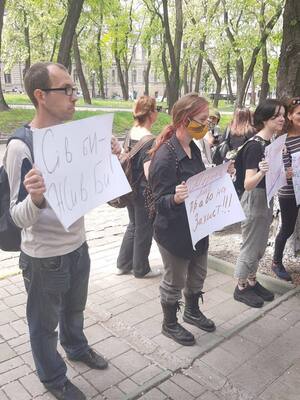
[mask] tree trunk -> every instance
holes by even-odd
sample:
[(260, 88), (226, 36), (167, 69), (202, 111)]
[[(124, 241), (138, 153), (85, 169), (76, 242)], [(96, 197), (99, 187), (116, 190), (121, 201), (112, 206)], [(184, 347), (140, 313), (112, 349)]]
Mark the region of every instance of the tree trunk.
[(184, 94), (187, 94), (189, 92), (188, 77), (188, 62), (186, 61), (184, 65), (183, 72), (183, 80)]
[(85, 77), (83, 71), (82, 65), (79, 48), (78, 45), (77, 35), (75, 34), (73, 38), (73, 50), (76, 68), (76, 72), (77, 72), (84, 100), (85, 104), (91, 104), (91, 100)]
[(283, 18), (283, 36), (279, 64), (277, 74), (277, 97), (281, 99), (291, 97), (300, 96), (300, 4), (299, 0), (286, 0)]
[(162, 0), (163, 8), (163, 16), (162, 25), (164, 29), (164, 35), (165, 41), (168, 47), (171, 69), (168, 80), (169, 86), (166, 81), (168, 104), (168, 109), (170, 113), (174, 104), (178, 99), (179, 95), (180, 81), (180, 63), (181, 47), (183, 32), (183, 19), (182, 0), (175, 0), (175, 12), (176, 16), (175, 31), (174, 44), (172, 40), (170, 27), (169, 23), (168, 4), (168, 0)]
[(102, 56), (101, 43), (102, 24), (103, 20), (103, 15), (101, 12), (101, 25), (98, 30), (97, 37), (97, 50), (99, 62), (98, 73), (98, 82), (100, 94), (101, 98), (105, 99), (104, 79), (103, 70)]
[(61, 38), (57, 60), (60, 63), (64, 65), (68, 68), (70, 61), (70, 52), (72, 47), (73, 37), (75, 33), (76, 27), (79, 20), (84, 0), (69, 0), (68, 14), (65, 22)]
[(201, 40), (199, 48), (200, 48), (200, 53), (198, 58), (196, 74), (195, 87), (195, 92), (199, 93), (200, 91), (200, 85), (202, 72), (203, 60), (203, 52), (205, 48), (205, 39), (204, 39), (202, 40)]
[(217, 108), (220, 96), (222, 85), (222, 79), (220, 75), (218, 73), (214, 65), (210, 59), (206, 58), (205, 59), (205, 60), (209, 67), (213, 75), (216, 82), (216, 88), (214, 97), (213, 102), (213, 107)]
[(259, 103), (260, 103), (265, 100), (268, 96), (270, 87), (269, 82), (269, 78), (268, 80), (269, 74), (270, 65), (268, 62), (267, 47), (265, 42), (262, 48), (262, 75), (260, 93), (259, 99)]
[[(1, 56), (1, 41), (2, 35), (3, 21), (5, 5), (6, 0), (0, 0), (0, 58)], [(0, 80), (0, 111), (5, 111), (9, 110), (9, 108), (4, 98), (1, 83), (1, 78)], [(0, 72), (1, 74), (1, 70), (0, 68)]]
[(128, 100), (129, 99), (128, 86), (126, 86), (126, 83), (124, 79), (121, 66), (121, 62), (119, 57), (115, 51), (115, 61), (116, 63), (118, 76), (122, 92), (123, 98), (124, 100)]
[(233, 104), (234, 102), (234, 97), (232, 89), (231, 74), (230, 64), (228, 61), (226, 67), (227, 85), (227, 90), (228, 88), (230, 102)]
[(150, 57), (151, 50), (149, 48), (148, 53), (148, 60), (146, 70), (143, 71), (143, 74), (145, 87), (144, 91), (145, 95), (149, 95), (149, 78), (151, 66), (151, 62)]
[(195, 67), (193, 67), (191, 62), (189, 63), (190, 71), (190, 77), (189, 88), (189, 92), (192, 92), (193, 90), (194, 75), (195, 73)]
[(27, 20), (27, 15), (25, 9), (24, 11), (24, 39), (25, 45), (27, 49), (27, 56), (25, 61), (25, 65), (24, 74), (24, 76), (29, 69), (31, 65), (31, 52), (30, 39), (29, 28)]
[(244, 101), (245, 91), (242, 87), (243, 83), (244, 67), (243, 61), (240, 57), (240, 59), (236, 60), (236, 74), (237, 86), (237, 90), (236, 107), (241, 108), (244, 106)]
[(255, 80), (254, 73), (252, 74), (251, 85), (251, 93), (250, 104), (253, 106), (257, 105), (256, 104), (256, 93)]

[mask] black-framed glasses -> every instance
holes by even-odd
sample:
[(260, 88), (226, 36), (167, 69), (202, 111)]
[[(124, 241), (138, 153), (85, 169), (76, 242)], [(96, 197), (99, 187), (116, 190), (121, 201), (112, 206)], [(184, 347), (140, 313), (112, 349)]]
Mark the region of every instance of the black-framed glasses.
[(300, 98), (295, 98), (297, 99), (293, 99), (291, 102), (291, 105), (300, 105)]
[(67, 86), (68, 87), (56, 88), (49, 88), (41, 89), (41, 90), (46, 92), (55, 91), (64, 91), (65, 95), (70, 96), (76, 96), (78, 92), (78, 88), (77, 87), (73, 87)]

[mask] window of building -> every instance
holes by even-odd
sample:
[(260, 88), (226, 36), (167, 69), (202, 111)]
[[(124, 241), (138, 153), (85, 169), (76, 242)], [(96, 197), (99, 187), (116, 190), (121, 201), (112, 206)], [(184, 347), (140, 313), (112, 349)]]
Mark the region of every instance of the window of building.
[(4, 73), (4, 78), (5, 84), (10, 84), (12, 83), (11, 74), (12, 73)]

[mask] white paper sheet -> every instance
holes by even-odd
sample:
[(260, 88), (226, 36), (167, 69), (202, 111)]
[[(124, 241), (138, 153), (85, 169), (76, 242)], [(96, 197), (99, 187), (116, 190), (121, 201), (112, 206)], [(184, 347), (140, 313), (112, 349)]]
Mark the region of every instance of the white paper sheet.
[(84, 119), (43, 129), (34, 130), (33, 137), (35, 165), (42, 173), (47, 189), (45, 197), (66, 230), (73, 223), (90, 210), (114, 198), (132, 191), (117, 157), (111, 153), (111, 138), (113, 114), (108, 114)]

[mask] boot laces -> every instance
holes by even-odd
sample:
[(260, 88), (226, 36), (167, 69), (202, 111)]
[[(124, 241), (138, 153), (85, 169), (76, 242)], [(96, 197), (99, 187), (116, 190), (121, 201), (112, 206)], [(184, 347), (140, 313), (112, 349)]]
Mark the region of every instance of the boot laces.
[(178, 302), (177, 300), (176, 307), (176, 311), (178, 311), (182, 313), (182, 309), (184, 306), (184, 302), (179, 300)]

